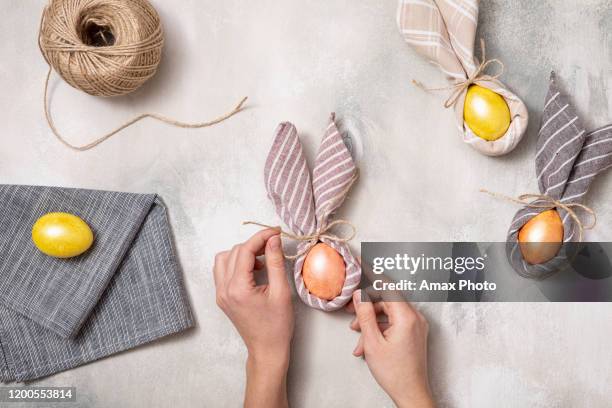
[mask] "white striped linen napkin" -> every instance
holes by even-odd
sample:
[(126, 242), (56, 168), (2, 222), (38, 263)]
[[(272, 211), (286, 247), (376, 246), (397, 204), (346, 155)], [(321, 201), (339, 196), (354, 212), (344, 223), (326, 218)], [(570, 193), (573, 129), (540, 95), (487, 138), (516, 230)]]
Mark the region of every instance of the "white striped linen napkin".
[[(55, 187), (0, 185), (0, 340), (0, 382), (27, 381), (58, 373), (138, 346), (192, 327), (194, 322), (175, 249), (166, 207), (161, 198), (154, 194), (140, 194)], [(69, 259), (54, 259), (43, 254), (32, 244), (31, 227), (41, 215), (55, 211), (68, 212), (82, 217), (94, 231), (95, 239), (93, 246), (83, 255)]]
[[(266, 162), (264, 175), (268, 196), (273, 203), (277, 213), (294, 234), (302, 236), (313, 234), (328, 223), (330, 215), (340, 207), (346, 197), (347, 190), (356, 175), (357, 168), (336, 126), (334, 114), (332, 114), (316, 157), (312, 179), (295, 125), (287, 122), (282, 123), (276, 128), (274, 140)], [(340, 253), (346, 263), (346, 278), (341, 294), (330, 301), (318, 298), (310, 293), (304, 285), (301, 272), (306, 254), (299, 256), (294, 263), (294, 278), (298, 295), (307, 305), (326, 311), (333, 311), (339, 309), (349, 301), (361, 278), (361, 268), (346, 243), (321, 238), (321, 240), (332, 247)], [(299, 253), (306, 248), (307, 243), (303, 242), (297, 245)]]
[[(612, 124), (600, 128), (590, 132), (586, 132), (578, 115), (567, 96), (561, 92), (552, 73), (542, 117), (542, 123), (539, 131), (535, 161), (537, 177), (540, 193), (564, 204), (582, 203), (595, 176), (612, 166)], [(540, 279), (558, 271), (567, 264), (568, 247), (564, 246), (556, 257), (544, 264), (532, 265), (525, 262), (518, 247), (518, 234), (521, 228), (533, 217), (546, 209), (526, 206), (517, 212), (512, 222), (507, 235), (507, 256), (515, 271), (525, 277)], [(564, 225), (564, 243), (575, 242), (579, 240), (579, 230), (571, 216), (561, 208), (557, 208)]]
[[(443, 72), (451, 84), (464, 81), (477, 70), (480, 63), (474, 56), (474, 43), (478, 19), (478, 0), (399, 0), (397, 19), (398, 27), (406, 42)], [(505, 134), (495, 141), (487, 141), (475, 135), (471, 129), (464, 122), (463, 113), (466, 90), (460, 95), (454, 107), (458, 128), (463, 136), (463, 141), (485, 155), (496, 156), (506, 154), (515, 148), (524, 135), (528, 121), (528, 113), (525, 105), (516, 95), (508, 90), (499, 80), (477, 80), (476, 84), (490, 89), (503, 97), (509, 106), (511, 117), (511, 123)]]

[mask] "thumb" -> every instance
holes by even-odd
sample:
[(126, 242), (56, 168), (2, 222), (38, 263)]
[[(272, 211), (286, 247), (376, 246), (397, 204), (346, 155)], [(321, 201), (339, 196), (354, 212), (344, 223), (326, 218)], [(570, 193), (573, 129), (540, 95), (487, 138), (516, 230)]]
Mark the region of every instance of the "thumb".
[(265, 261), (268, 274), (268, 281), (272, 292), (281, 292), (289, 289), (285, 268), (285, 262), (284, 255), (280, 238), (280, 235), (273, 235), (267, 242), (265, 249)]
[(360, 336), (358, 342), (358, 343), (353, 351), (353, 355), (356, 357), (361, 357), (365, 354), (364, 353), (363, 336)]
[(361, 330), (362, 335), (364, 338), (364, 342), (378, 341), (383, 336), (378, 326), (376, 314), (373, 303), (369, 301), (361, 302), (361, 290), (356, 290), (353, 295), (353, 300), (355, 307), (356, 314)]

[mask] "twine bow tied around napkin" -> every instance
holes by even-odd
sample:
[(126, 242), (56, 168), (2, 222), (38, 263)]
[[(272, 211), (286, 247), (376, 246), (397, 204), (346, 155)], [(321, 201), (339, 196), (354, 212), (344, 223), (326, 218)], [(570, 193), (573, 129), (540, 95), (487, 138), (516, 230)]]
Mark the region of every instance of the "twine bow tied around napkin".
[[(413, 84), (427, 92), (434, 91), (452, 91), (444, 103), (444, 108), (449, 108), (455, 105), (463, 94), (469, 87), (471, 85), (481, 81), (493, 81), (498, 79), (503, 74), (504, 68), (504, 64), (498, 59), (493, 59), (487, 60), (484, 39), (481, 39), (481, 62), (476, 69), (465, 79), (457, 80), (453, 85), (442, 87), (433, 88), (424, 86), (422, 83), (416, 80), (412, 80)], [(498, 64), (500, 67), (500, 71), (493, 75), (485, 74), (487, 67), (492, 64)]]
[[(0, 382), (27, 381), (57, 373), (149, 342), (192, 326), (193, 321), (173, 243), (165, 206), (155, 194), (136, 194), (50, 187), (0, 185), (0, 277)], [(43, 254), (32, 244), (31, 227), (40, 216), (55, 211), (74, 213), (88, 222), (95, 235), (94, 245), (84, 255), (69, 259), (56, 259)]]
[[(525, 262), (518, 248), (518, 232), (533, 217), (546, 209), (556, 208), (562, 220), (564, 233), (563, 243), (583, 241), (583, 230), (595, 227), (596, 217), (594, 211), (582, 203), (592, 182), (598, 174), (612, 166), (612, 124), (600, 128), (590, 132), (586, 132), (578, 115), (567, 96), (563, 94), (557, 84), (554, 72), (551, 77), (542, 117), (542, 123), (539, 131), (535, 157), (537, 178), (540, 194), (530, 194), (521, 196), (517, 201), (525, 206), (515, 214), (507, 235), (507, 256), (515, 271), (521, 275), (529, 278), (542, 279), (562, 269), (567, 263), (567, 256), (563, 247), (557, 256), (548, 262), (534, 265)], [(585, 225), (576, 212), (577, 208), (592, 217), (592, 223)], [(536, 200), (532, 202), (523, 202), (532, 199)]]
[[(294, 269), (294, 278), (298, 295), (307, 305), (326, 311), (338, 310), (349, 301), (361, 278), (361, 267), (346, 243), (355, 235), (355, 227), (347, 220), (330, 220), (331, 215), (340, 207), (357, 178), (357, 169), (353, 159), (340, 134), (332, 114), (318, 151), (311, 177), (301, 143), (294, 125), (287, 122), (280, 124), (276, 130), (274, 140), (265, 164), (264, 177), (268, 196), (274, 205), (276, 211), (291, 232), (282, 231), (284, 236), (298, 241), (297, 253), (287, 257), (295, 260)], [(346, 278), (340, 295), (330, 301), (313, 296), (305, 286), (302, 277), (302, 267), (308, 250), (319, 241), (326, 243), (337, 251), (342, 256), (346, 266)], [(331, 229), (339, 225), (349, 225), (354, 230), (349, 236), (343, 237), (330, 233)], [(267, 227), (267, 225), (251, 222), (246, 222)]]
[[(284, 257), (288, 260), (295, 260), (306, 253), (315, 245), (322, 240), (331, 241), (339, 243), (346, 243), (352, 240), (356, 234), (356, 229), (354, 225), (347, 220), (339, 219), (330, 222), (324, 225), (315, 232), (315, 233), (307, 235), (297, 235), (280, 229), (281, 236), (300, 242), (306, 243), (302, 250), (293, 255), (285, 254)], [(350, 235), (344, 238), (330, 232), (333, 227), (340, 224), (348, 225), (353, 229)], [(245, 221), (242, 225), (255, 225), (267, 228), (276, 228), (273, 226), (253, 221)]]
[[(488, 194), (494, 197), (519, 204), (529, 208), (539, 209), (543, 210), (558, 209), (564, 210), (570, 216), (577, 227), (579, 232), (577, 241), (582, 243), (583, 237), (583, 233), (585, 229), (592, 229), (596, 226), (597, 220), (596, 213), (589, 207), (580, 203), (564, 203), (549, 196), (541, 194), (522, 194), (516, 198), (493, 192), (485, 189), (479, 191)], [(575, 210), (575, 208), (581, 209), (591, 217), (592, 222), (585, 226)]]
[[(456, 120), (465, 142), (483, 154), (494, 156), (505, 154), (513, 150), (522, 138), (527, 127), (528, 113), (525, 105), (518, 97), (507, 89), (497, 78), (502, 74), (488, 75), (484, 71), (495, 62), (503, 68), (503, 64), (497, 59), (486, 60), (484, 42), (482, 42), (482, 57), (480, 62), (474, 57), (474, 46), (478, 17), (478, 2), (447, 0), (399, 0), (397, 18), (398, 27), (406, 42), (429, 61), (440, 69), (452, 83), (449, 87), (428, 89), (429, 90), (452, 90), (451, 94), (445, 102), (444, 107), (454, 107)], [(473, 83), (488, 88), (502, 96), (508, 105), (511, 115), (511, 123), (505, 134), (495, 141), (487, 141), (477, 136), (464, 122), (463, 115), (464, 101), (467, 88)]]

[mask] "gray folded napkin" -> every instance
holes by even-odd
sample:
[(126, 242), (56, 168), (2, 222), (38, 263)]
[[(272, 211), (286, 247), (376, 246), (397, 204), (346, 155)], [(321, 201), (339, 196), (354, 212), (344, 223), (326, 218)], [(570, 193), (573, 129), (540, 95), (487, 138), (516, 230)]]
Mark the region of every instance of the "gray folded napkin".
[[(0, 382), (27, 381), (69, 369), (191, 327), (193, 320), (176, 257), (165, 207), (161, 200), (154, 194), (136, 194), (50, 187), (16, 186), (0, 185)], [(75, 214), (87, 222), (95, 234), (94, 245), (84, 255), (70, 259), (57, 259), (44, 255), (34, 245), (31, 238), (31, 228), (38, 218), (46, 213), (59, 211)]]
[[(542, 123), (539, 131), (535, 161), (538, 184), (541, 194), (567, 205), (582, 204), (590, 186), (597, 175), (612, 166), (612, 124), (587, 132), (571, 102), (558, 86), (554, 74), (552, 74), (548, 93), (542, 115)], [(530, 278), (542, 279), (566, 267), (569, 258), (573, 257), (576, 246), (564, 245), (557, 256), (544, 264), (531, 265), (525, 262), (518, 247), (518, 232), (532, 218), (546, 209), (527, 206), (519, 210), (514, 217), (507, 235), (507, 256), (513, 268), (518, 274)], [(579, 228), (569, 213), (562, 208), (557, 208), (564, 227), (564, 243), (578, 242), (580, 234)], [(546, 204), (539, 199), (535, 204)], [(577, 209), (578, 215), (584, 215)]]

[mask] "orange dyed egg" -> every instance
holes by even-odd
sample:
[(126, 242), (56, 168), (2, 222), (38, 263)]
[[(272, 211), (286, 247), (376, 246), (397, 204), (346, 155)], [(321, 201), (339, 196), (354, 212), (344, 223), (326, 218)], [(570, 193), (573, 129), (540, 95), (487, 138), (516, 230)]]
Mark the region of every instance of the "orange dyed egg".
[(322, 299), (331, 300), (338, 296), (341, 292), (344, 284), (346, 273), (346, 266), (342, 257), (337, 251), (327, 244), (320, 242), (313, 246), (308, 253), (305, 259), (302, 270), (302, 276), (306, 287), (310, 293)]
[(543, 212), (535, 216), (524, 225), (519, 232), (518, 237), (519, 246), (524, 260), (531, 264), (542, 264), (554, 258), (558, 253), (562, 245), (564, 232), (562, 220), (556, 210), (552, 209)]

